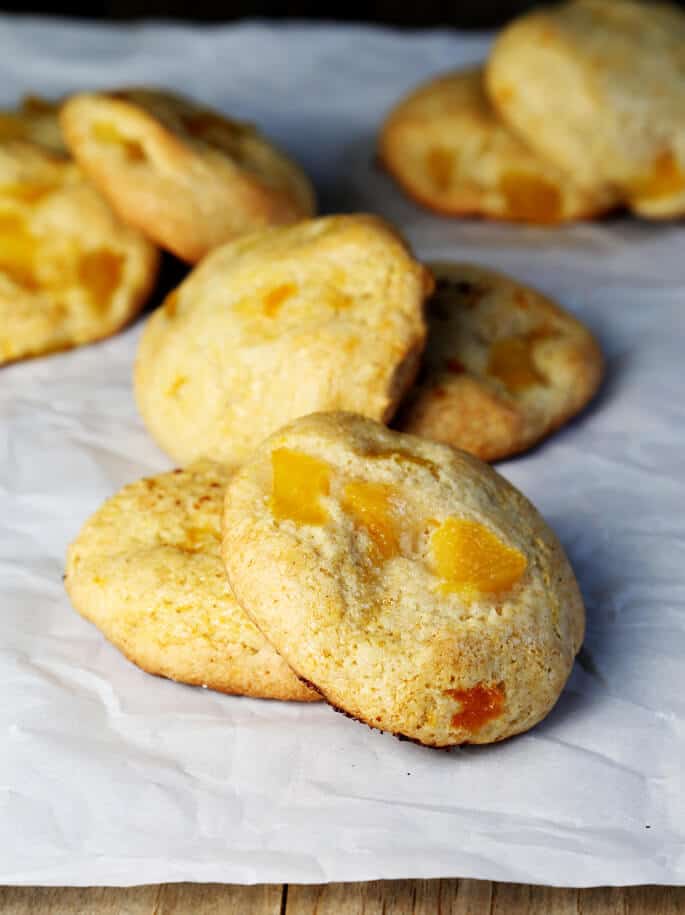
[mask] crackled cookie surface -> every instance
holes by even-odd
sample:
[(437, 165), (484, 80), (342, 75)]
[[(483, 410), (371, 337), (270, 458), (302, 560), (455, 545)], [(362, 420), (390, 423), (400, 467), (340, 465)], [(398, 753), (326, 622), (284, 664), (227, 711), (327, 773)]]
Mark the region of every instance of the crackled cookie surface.
[(128, 322), (143, 305), (157, 274), (158, 251), (138, 232), (122, 224), (105, 201), (84, 178), (77, 165), (52, 155), (36, 144), (9, 141), (0, 145), (0, 363), (79, 345), (108, 336)]
[(550, 710), (561, 692), (583, 638), (585, 612), (573, 573), (558, 541), (531, 504), (491, 468), (471, 456), (441, 444), (394, 432), (372, 421), (351, 414), (337, 413), (303, 417), (266, 440), (227, 486), (222, 555), (237, 600), (297, 673), (315, 686), (331, 704), (367, 724), (433, 746), (493, 742), (530, 728)]
[(488, 461), (503, 458), (532, 446), (579, 412), (595, 394), (603, 374), (601, 351), (587, 328), (544, 296), (510, 278), (479, 266), (463, 264), (434, 264), (436, 289), (428, 304), (429, 337), (423, 363), (417, 382), (397, 415), (396, 424), (401, 430), (451, 444)]
[(161, 446), (181, 464), (203, 456), (240, 463), (262, 439), (293, 418), (319, 410), (347, 409), (387, 421), (414, 378), (425, 337), (423, 299), (432, 287), (432, 277), (411, 255), (397, 234), (379, 218), (368, 216), (342, 216), (306, 221), (292, 227), (267, 229), (244, 237), (211, 253), (150, 319), (139, 344), (134, 386), (139, 407), (147, 426)]
[(615, 199), (607, 187), (596, 183), (581, 186), (568, 175), (533, 152), (500, 120), (486, 95), (481, 67), (441, 75), (421, 86), (400, 102), (388, 117), (381, 131), (380, 155), (388, 170), (413, 198), (431, 208), (447, 214), (471, 214), (506, 220), (548, 225), (589, 217), (611, 208)]
[(162, 247), (193, 263), (213, 248), (244, 233), (269, 225), (291, 223), (313, 215), (315, 208), (313, 189), (303, 171), (275, 148), (251, 126), (230, 119), (181, 96), (157, 90), (136, 89), (105, 93), (82, 93), (68, 99), (61, 111), (61, 122), (66, 141), (78, 162), (126, 222), (138, 227)]
[(226, 467), (206, 461), (182, 471), (166, 473), (130, 484), (110, 499), (87, 521), (75, 542), (69, 547), (65, 584), (73, 604), (80, 614), (95, 624), (112, 644), (145, 671), (193, 685), (203, 685), (216, 690), (258, 697), (311, 701), (319, 697), (303, 685), (240, 609), (231, 595), (220, 555), (221, 518), (225, 487), (231, 472)]
[(535, 11), (513, 22), (496, 41), (487, 68), (487, 85), (493, 102), (502, 118), (534, 149), (581, 182), (607, 182), (637, 213), (653, 219), (685, 214), (685, 13), (673, 5), (625, 0), (580, 0)]
[(59, 102), (53, 102), (37, 96), (29, 95), (23, 98), (18, 108), (0, 111), (0, 144), (9, 141), (24, 141), (35, 143), (56, 154), (66, 156), (68, 152), (61, 131), (58, 120)]

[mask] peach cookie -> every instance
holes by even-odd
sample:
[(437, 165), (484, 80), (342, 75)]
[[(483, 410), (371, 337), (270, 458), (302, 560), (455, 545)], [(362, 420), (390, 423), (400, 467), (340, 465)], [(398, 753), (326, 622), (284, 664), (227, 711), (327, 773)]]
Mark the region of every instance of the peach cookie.
[(572, 3), (537, 10), (513, 22), (497, 39), (487, 68), (487, 84), (492, 99), (503, 119), (535, 150), (579, 180), (608, 183), (639, 214), (653, 219), (685, 214), (685, 13), (672, 5), (621, 0), (578, 0)]
[(531, 447), (580, 411), (595, 394), (603, 375), (602, 355), (592, 335), (579, 321), (537, 292), (505, 276), (479, 266), (460, 264), (433, 265), (437, 288), (428, 305), (429, 335), (423, 366), (417, 382), (397, 416), (397, 425), (401, 430), (451, 444), (486, 460), (497, 460)]
[(481, 67), (446, 74), (425, 83), (400, 102), (385, 121), (380, 138), (381, 159), (390, 172), (411, 196), (424, 205), (446, 214), (473, 214), (499, 219), (542, 224), (555, 224), (594, 215), (611, 207), (615, 201), (606, 188), (593, 184), (584, 187), (571, 180), (569, 176), (534, 153), (499, 120), (485, 93)]
[(231, 594), (220, 557), (220, 531), (224, 492), (231, 470), (210, 462), (201, 462), (190, 468), (166, 473), (130, 484), (110, 499), (88, 520), (68, 552), (65, 585), (77, 612), (95, 624), (118, 649), (143, 670), (181, 682), (254, 697), (311, 701), (320, 698), (300, 682), (240, 609)]
[(304, 417), (267, 439), (227, 485), (222, 551), (235, 597), (297, 673), (317, 688), (331, 705), (368, 724), (431, 746), (493, 742), (530, 728), (551, 710), (565, 683), (584, 635), (584, 610), (577, 584), (560, 544), (531, 504), (489, 466), (448, 446), (394, 432), (370, 420), (352, 414), (336, 413)]
[(240, 123), (173, 93), (143, 89), (104, 93), (81, 93), (67, 100), (61, 111), (61, 123), (68, 144), (77, 160), (124, 220), (136, 226), (163, 247), (189, 262), (196, 262), (212, 249), (244, 233), (273, 224), (289, 224), (312, 215), (316, 209), (312, 186), (302, 170), (277, 150), (251, 126)]
[(66, 156), (67, 150), (60, 128), (58, 119), (59, 103), (46, 100), (36, 96), (29, 95), (24, 97), (18, 110), (0, 110), (0, 144), (9, 141), (26, 141), (38, 144), (54, 154)]
[(0, 363), (79, 345), (111, 335), (134, 316), (143, 305), (156, 276), (158, 259), (157, 251), (135, 230), (121, 224), (98, 193), (84, 179), (78, 167), (70, 161), (56, 157), (38, 145), (8, 142), (0, 145)]
[(202, 262), (149, 320), (141, 339), (135, 371), (135, 391), (141, 415), (158, 443), (181, 464), (203, 456), (239, 464), (262, 439), (288, 421), (316, 410), (348, 409), (387, 421), (415, 377), (426, 333), (422, 302), (434, 284), (429, 272), (414, 260), (402, 240), (380, 218), (356, 215), (307, 220), (293, 227), (264, 229), (220, 248)]

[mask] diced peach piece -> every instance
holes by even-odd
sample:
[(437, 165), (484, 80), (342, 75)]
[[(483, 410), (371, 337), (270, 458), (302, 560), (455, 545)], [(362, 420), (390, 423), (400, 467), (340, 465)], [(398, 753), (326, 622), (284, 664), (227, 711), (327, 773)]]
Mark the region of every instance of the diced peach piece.
[(109, 307), (113, 294), (120, 285), (123, 268), (123, 256), (103, 248), (84, 253), (79, 260), (77, 270), (78, 281), (81, 285), (85, 286), (96, 309), (103, 312)]
[(500, 177), (499, 188), (506, 201), (505, 218), (539, 224), (554, 224), (560, 221), (563, 214), (561, 193), (557, 187), (545, 179), (523, 173), (509, 172)]
[(24, 221), (20, 216), (12, 214), (0, 214), (0, 272), (4, 273), (17, 284), (29, 289), (34, 289), (38, 286), (34, 273), (34, 266), (37, 242), (33, 235), (27, 229)]
[(532, 349), (537, 336), (533, 335), (505, 338), (496, 342), (491, 346), (487, 370), (490, 375), (498, 379), (512, 392), (519, 392), (535, 385), (545, 384), (545, 379), (537, 369), (533, 360)]
[(452, 176), (454, 161), (454, 156), (449, 150), (441, 147), (433, 147), (428, 152), (425, 159), (425, 166), (431, 181), (435, 188), (440, 191), (444, 191), (449, 188), (452, 180)]
[(147, 157), (145, 150), (142, 144), (138, 141), (125, 135), (113, 124), (105, 122), (96, 122), (93, 126), (91, 132), (94, 139), (98, 142), (106, 145), (117, 146), (121, 149), (128, 161), (132, 162), (143, 162)]
[(263, 308), (264, 314), (268, 317), (275, 317), (278, 313), (283, 303), (289, 298), (297, 292), (297, 286), (293, 283), (287, 282), (275, 287), (265, 294), (263, 298)]
[(315, 525), (324, 524), (328, 517), (327, 511), (321, 504), (321, 498), (329, 494), (331, 469), (327, 463), (304, 453), (285, 448), (280, 448), (272, 451), (273, 486), (270, 507), (276, 520), (291, 520), (297, 523)]
[(685, 189), (685, 173), (673, 153), (669, 150), (661, 153), (654, 162), (651, 173), (631, 183), (629, 190), (633, 199), (637, 201), (641, 199), (656, 199), (682, 193)]
[(458, 701), (461, 707), (453, 716), (451, 720), (452, 726), (456, 728), (463, 728), (471, 732), (479, 731), (487, 722), (500, 716), (504, 709), (504, 702), (505, 696), (502, 684), (488, 686), (481, 683), (469, 689), (463, 690), (446, 690), (445, 695)]
[(484, 525), (472, 520), (448, 517), (431, 536), (431, 546), (435, 570), (443, 582), (443, 591), (448, 592), (458, 592), (466, 595), (479, 594), (499, 594), (509, 590), (522, 578), (527, 566), (527, 560), (521, 552), (504, 543)]
[(391, 485), (360, 481), (352, 481), (345, 486), (341, 502), (343, 508), (353, 519), (358, 526), (365, 530), (372, 542), (376, 551), (381, 558), (387, 560), (400, 553), (399, 534), (394, 516), (393, 499), (396, 495), (396, 490)]
[(20, 182), (10, 184), (0, 185), (0, 198), (7, 197), (19, 202), (31, 204), (36, 203), (55, 191), (59, 185), (53, 184)]

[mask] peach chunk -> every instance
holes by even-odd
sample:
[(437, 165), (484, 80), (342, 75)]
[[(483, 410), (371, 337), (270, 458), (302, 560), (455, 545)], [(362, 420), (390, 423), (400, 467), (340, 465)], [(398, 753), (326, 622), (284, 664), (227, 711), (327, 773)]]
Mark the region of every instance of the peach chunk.
[(366, 531), (373, 544), (375, 550), (382, 559), (389, 559), (398, 554), (400, 549), (397, 527), (393, 515), (392, 500), (396, 490), (390, 485), (360, 481), (352, 481), (345, 486), (341, 502), (344, 510), (351, 515), (355, 523)]
[(280, 448), (272, 451), (273, 486), (270, 507), (276, 520), (290, 520), (303, 524), (319, 525), (326, 522), (328, 515), (326, 510), (321, 504), (321, 498), (329, 493), (331, 468), (327, 463), (304, 453), (285, 448)]
[(535, 176), (514, 172), (507, 172), (500, 177), (499, 188), (506, 201), (505, 217), (514, 220), (540, 224), (554, 224), (561, 220), (563, 213), (561, 192), (551, 182)]
[(491, 346), (487, 370), (490, 375), (498, 379), (506, 386), (509, 391), (516, 393), (535, 385), (544, 384), (545, 379), (535, 366), (532, 354), (532, 348), (538, 335), (515, 337), (510, 337), (497, 341)]
[(664, 151), (656, 159), (653, 164), (651, 173), (631, 183), (629, 190), (632, 198), (637, 201), (641, 199), (657, 199), (685, 192), (685, 173), (681, 168), (678, 161), (671, 151)]
[(93, 139), (102, 144), (108, 145), (120, 148), (129, 162), (142, 162), (146, 160), (147, 156), (144, 147), (140, 142), (125, 135), (113, 124), (105, 122), (96, 122), (93, 126), (91, 132)]
[(123, 268), (123, 256), (106, 249), (96, 249), (80, 256), (77, 269), (78, 281), (87, 289), (93, 303), (97, 310), (103, 312), (109, 307), (113, 294), (120, 285)]
[(454, 714), (451, 720), (452, 726), (456, 728), (463, 728), (471, 732), (479, 730), (489, 721), (501, 716), (504, 706), (504, 690), (502, 684), (488, 686), (480, 683), (470, 689), (462, 690), (446, 690), (445, 695), (456, 700), (461, 706), (460, 710)]
[(265, 294), (263, 298), (263, 308), (264, 314), (268, 317), (275, 317), (278, 313), (283, 303), (289, 298), (297, 292), (297, 285), (287, 282), (275, 287)]
[(435, 570), (443, 582), (443, 591), (448, 592), (497, 594), (511, 589), (521, 578), (527, 568), (527, 560), (522, 553), (504, 543), (482, 523), (449, 516), (431, 536), (431, 545)]
[(0, 272), (6, 274), (14, 282), (28, 289), (36, 289), (38, 285), (34, 273), (34, 266), (37, 242), (31, 233), (27, 230), (24, 220), (18, 215), (0, 213)]
[(454, 156), (451, 151), (442, 147), (433, 147), (428, 151), (425, 161), (425, 166), (432, 184), (438, 191), (445, 191), (450, 187), (454, 162)]
[(17, 182), (10, 184), (0, 185), (0, 198), (7, 197), (22, 203), (32, 204), (40, 202), (45, 197), (57, 190), (58, 185), (46, 183)]

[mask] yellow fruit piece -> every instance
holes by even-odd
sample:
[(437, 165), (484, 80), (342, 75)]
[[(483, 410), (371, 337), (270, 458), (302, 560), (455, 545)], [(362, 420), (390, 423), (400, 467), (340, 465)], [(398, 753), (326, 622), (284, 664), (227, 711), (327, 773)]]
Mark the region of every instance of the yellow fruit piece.
[(280, 285), (272, 289), (263, 296), (263, 310), (265, 315), (269, 317), (275, 317), (285, 301), (297, 292), (297, 285), (288, 282)]
[(685, 174), (671, 151), (667, 151), (660, 154), (655, 161), (651, 173), (642, 178), (631, 183), (629, 191), (633, 200), (662, 198), (685, 191)]
[(105, 122), (96, 122), (93, 126), (91, 132), (94, 139), (100, 143), (120, 147), (126, 158), (131, 162), (142, 162), (146, 160), (147, 156), (143, 145), (138, 141), (126, 136), (118, 130), (118, 128), (112, 124)]
[(545, 379), (537, 369), (533, 360), (532, 349), (537, 336), (533, 334), (528, 336), (505, 338), (496, 342), (491, 346), (487, 371), (492, 376), (498, 379), (506, 386), (508, 390), (516, 393), (535, 385), (545, 384)]
[(331, 469), (327, 463), (303, 453), (280, 447), (272, 452), (273, 486), (270, 507), (276, 520), (291, 520), (297, 523), (315, 525), (324, 524), (328, 517), (327, 511), (321, 504), (321, 498), (329, 494)]
[(504, 543), (484, 525), (471, 520), (448, 517), (431, 536), (431, 546), (435, 570), (443, 582), (443, 591), (448, 592), (497, 594), (509, 590), (520, 580), (527, 567), (527, 560), (522, 553)]
[(77, 272), (78, 282), (87, 289), (93, 304), (98, 311), (104, 312), (109, 306), (114, 293), (121, 283), (123, 267), (123, 256), (106, 249), (97, 249), (81, 255), (78, 264)]
[(187, 376), (183, 375), (178, 375), (175, 379), (171, 384), (166, 392), (167, 396), (171, 397), (175, 397), (181, 389), (189, 380)]
[(562, 197), (559, 189), (549, 182), (541, 178), (516, 172), (509, 172), (502, 175), (499, 184), (499, 188), (506, 201), (506, 211), (503, 216), (513, 220), (539, 224), (557, 224), (563, 216)]
[(167, 318), (171, 319), (176, 317), (178, 305), (178, 290), (174, 290), (166, 296), (161, 307), (162, 307)]
[(400, 546), (397, 525), (394, 517), (393, 500), (396, 496), (396, 489), (390, 485), (358, 481), (352, 481), (344, 487), (341, 503), (345, 512), (349, 514), (357, 525), (365, 530), (370, 538), (378, 555), (386, 560), (400, 553)]
[(27, 230), (23, 219), (17, 215), (0, 213), (0, 272), (4, 273), (14, 282), (28, 289), (36, 289), (38, 285), (34, 273), (34, 267), (37, 244), (35, 237)]
[(489, 721), (500, 716), (504, 709), (504, 687), (500, 684), (488, 686), (481, 683), (469, 689), (463, 690), (446, 690), (445, 695), (458, 701), (461, 707), (453, 716), (451, 720), (452, 727), (463, 728), (471, 732), (479, 730)]
[(18, 183), (0, 185), (0, 198), (9, 198), (19, 202), (31, 204), (37, 203), (45, 197), (57, 190), (58, 185), (45, 183), (37, 184), (26, 182), (16, 182)]
[(431, 181), (435, 188), (439, 191), (444, 191), (449, 188), (452, 180), (452, 176), (454, 157), (450, 151), (441, 147), (433, 147), (428, 151), (425, 161), (425, 166)]

